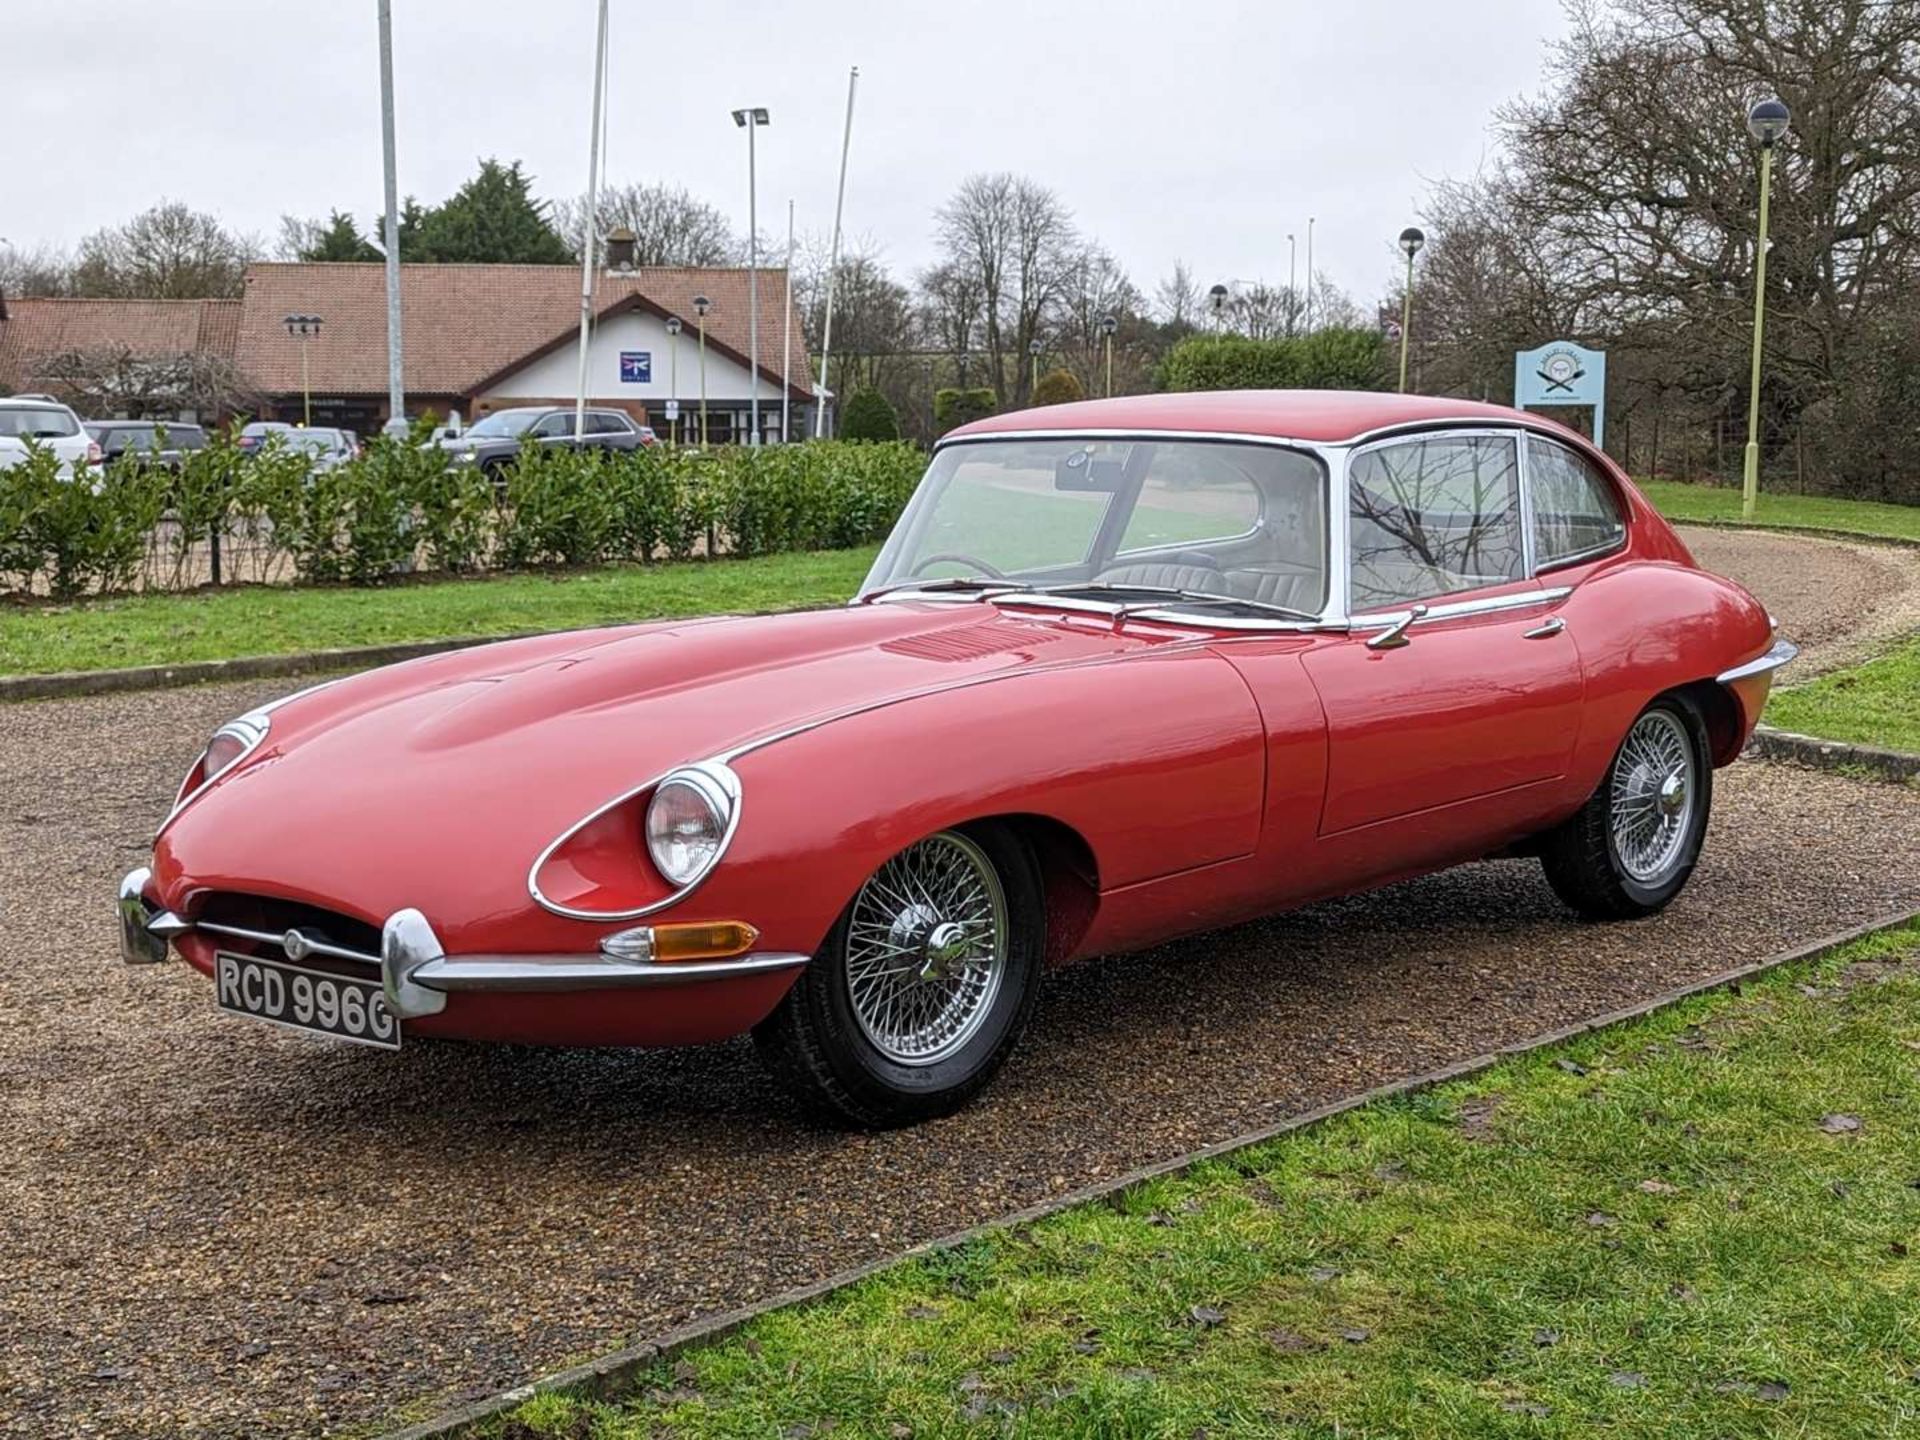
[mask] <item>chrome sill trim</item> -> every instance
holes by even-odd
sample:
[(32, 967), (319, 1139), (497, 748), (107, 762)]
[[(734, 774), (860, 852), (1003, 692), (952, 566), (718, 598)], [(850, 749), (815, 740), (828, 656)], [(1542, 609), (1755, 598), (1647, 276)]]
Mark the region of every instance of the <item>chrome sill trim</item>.
[[(1523, 608), (1561, 601), (1572, 593), (1572, 586), (1560, 586), (1463, 601), (1430, 604), (1422, 616), (1413, 617), (1413, 624), (1430, 624), (1436, 621)], [(1389, 628), (1409, 618), (1411, 611), (1404, 609), (1388, 612), (1369, 612), (1353, 616), (1349, 624), (1354, 629)]]
[(763, 951), (720, 961), (639, 962), (575, 955), (446, 956), (425, 962), (410, 973), (414, 983), (436, 991), (534, 993), (663, 986), (797, 969), (810, 961), (807, 955)]
[(1799, 646), (1784, 638), (1776, 639), (1765, 654), (1721, 673), (1716, 678), (1718, 683), (1725, 684), (1773, 671), (1791, 662), (1799, 654)]

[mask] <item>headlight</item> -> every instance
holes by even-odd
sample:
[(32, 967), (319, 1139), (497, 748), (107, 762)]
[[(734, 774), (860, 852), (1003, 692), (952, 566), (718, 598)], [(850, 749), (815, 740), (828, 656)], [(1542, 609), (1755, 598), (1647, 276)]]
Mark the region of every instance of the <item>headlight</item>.
[(738, 785), (732, 772), (716, 765), (675, 771), (658, 785), (647, 809), (645, 829), (649, 855), (662, 876), (677, 888), (684, 889), (699, 881), (717, 862), (729, 836), (737, 813)]
[(263, 741), (269, 729), (269, 718), (263, 713), (248, 715), (221, 727), (211, 738), (202, 756), (200, 768), (203, 783), (210, 782), (242, 759)]

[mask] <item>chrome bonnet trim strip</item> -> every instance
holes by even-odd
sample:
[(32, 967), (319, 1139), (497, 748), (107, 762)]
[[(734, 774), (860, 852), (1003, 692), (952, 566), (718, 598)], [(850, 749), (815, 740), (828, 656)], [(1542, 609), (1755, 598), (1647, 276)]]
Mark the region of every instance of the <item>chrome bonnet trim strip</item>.
[(1767, 652), (1754, 659), (1725, 671), (1716, 676), (1717, 683), (1725, 684), (1773, 671), (1791, 662), (1799, 654), (1799, 647), (1791, 641), (1781, 638), (1774, 641)]

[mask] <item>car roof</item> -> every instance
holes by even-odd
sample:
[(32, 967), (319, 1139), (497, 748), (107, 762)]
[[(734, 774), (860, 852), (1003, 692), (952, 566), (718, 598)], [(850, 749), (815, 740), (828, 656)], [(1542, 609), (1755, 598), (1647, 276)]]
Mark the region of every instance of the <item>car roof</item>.
[(1075, 402), (990, 416), (958, 428), (943, 438), (947, 441), (1012, 432), (1105, 430), (1152, 431), (1268, 436), (1337, 445), (1382, 430), (1445, 423), (1523, 423), (1543, 429), (1576, 433), (1545, 419), (1504, 406), (1451, 398), (1331, 390), (1241, 390), (1157, 394)]

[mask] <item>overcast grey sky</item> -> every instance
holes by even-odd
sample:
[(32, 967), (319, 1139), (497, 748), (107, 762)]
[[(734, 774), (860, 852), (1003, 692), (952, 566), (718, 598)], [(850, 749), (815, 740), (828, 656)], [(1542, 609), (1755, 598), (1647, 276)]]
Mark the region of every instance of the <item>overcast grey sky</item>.
[[(745, 103), (770, 107), (773, 127), (760, 136), (761, 232), (782, 231), (790, 196), (802, 231), (829, 229), (848, 65), (862, 67), (846, 216), (849, 230), (878, 241), (895, 270), (908, 273), (930, 258), (932, 210), (972, 171), (1015, 169), (1050, 185), (1147, 292), (1184, 256), (1200, 279), (1286, 279), (1288, 231), (1303, 245), (1313, 214), (1318, 267), (1362, 299), (1376, 294), (1393, 270), (1393, 241), (1433, 179), (1471, 174), (1491, 151), (1487, 125), (1496, 104), (1538, 86), (1547, 42), (1564, 28), (1556, 0), (1111, 0), (1095, 3), (712, 0), (676, 6), (612, 0), (608, 177), (682, 182), (746, 226), (746, 148), (727, 111)], [(0, 132), (35, 161), (0, 193), (0, 237), (21, 248), (74, 241), (163, 197), (182, 200), (272, 244), (281, 214), (375, 213), (382, 193), (375, 0), (53, 0), (9, 5)], [(585, 189), (594, 0), (394, 0), (400, 190), (432, 203), (462, 182), (482, 155), (521, 159), (548, 197)]]

